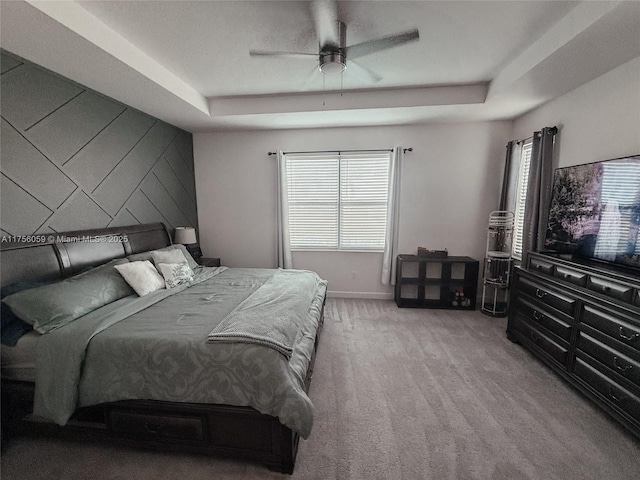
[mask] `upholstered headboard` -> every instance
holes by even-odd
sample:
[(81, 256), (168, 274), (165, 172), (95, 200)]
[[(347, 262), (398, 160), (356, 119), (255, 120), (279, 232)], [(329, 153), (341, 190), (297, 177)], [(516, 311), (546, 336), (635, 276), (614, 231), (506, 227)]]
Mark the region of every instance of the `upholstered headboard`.
[(87, 268), (105, 263), (115, 258), (120, 258), (132, 254), (165, 247), (171, 244), (171, 236), (163, 223), (148, 224), (38, 235), (33, 235), (21, 238), (3, 237), (0, 246), (0, 274), (2, 286), (29, 280), (53, 280), (65, 278)]

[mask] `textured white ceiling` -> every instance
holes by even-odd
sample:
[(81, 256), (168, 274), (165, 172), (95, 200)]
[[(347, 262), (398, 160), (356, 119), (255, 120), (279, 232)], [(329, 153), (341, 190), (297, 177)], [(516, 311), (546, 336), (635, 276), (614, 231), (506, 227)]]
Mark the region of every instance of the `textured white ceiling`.
[(349, 66), (343, 76), (324, 76), (317, 70), (317, 58), (277, 58), (248, 56), (251, 49), (316, 53), (319, 48), (310, 11), (311, 1), (154, 1), (2, 2), (1, 47), (190, 131), (228, 128), (282, 128), (413, 123), (431, 121), (512, 118), (574, 88), (640, 54), (640, 2), (504, 1), (337, 1), (338, 18), (347, 24), (347, 45), (354, 44), (413, 28), (420, 29), (420, 41), (359, 58), (358, 62), (383, 78), (376, 84)]
[[(83, 7), (206, 96), (221, 96), (296, 92), (322, 89), (322, 75), (317, 69), (317, 58), (258, 58), (249, 56), (249, 49), (278, 50), (318, 53), (318, 44), (310, 14), (310, 2), (286, 1), (179, 2), (81, 1)], [(347, 26), (347, 45), (358, 43), (417, 27), (422, 35), (419, 42), (366, 56), (358, 61), (382, 77), (378, 85), (374, 85), (346, 71), (343, 80), (343, 88), (375, 88), (441, 84), (471, 83), (491, 80), (500, 65), (513, 57), (546, 31), (575, 6), (575, 2), (397, 2), (348, 1), (339, 3), (339, 17)], [(332, 88), (340, 88), (340, 75), (327, 78)]]

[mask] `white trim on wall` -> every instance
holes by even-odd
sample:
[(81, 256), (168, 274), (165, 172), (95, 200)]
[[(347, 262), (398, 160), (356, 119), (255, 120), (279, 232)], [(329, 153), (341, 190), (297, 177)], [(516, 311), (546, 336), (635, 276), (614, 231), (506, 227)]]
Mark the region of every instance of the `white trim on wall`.
[(339, 291), (333, 291), (327, 290), (327, 297), (332, 298), (346, 298), (365, 299), (388, 300), (393, 300), (394, 298), (393, 293), (383, 293), (361, 292)]

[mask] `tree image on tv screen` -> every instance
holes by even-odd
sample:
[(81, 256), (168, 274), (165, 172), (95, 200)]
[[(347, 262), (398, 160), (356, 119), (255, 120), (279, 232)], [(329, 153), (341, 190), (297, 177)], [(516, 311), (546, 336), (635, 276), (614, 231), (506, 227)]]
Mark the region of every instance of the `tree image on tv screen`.
[(575, 249), (579, 244), (589, 241), (589, 236), (597, 236), (599, 228), (601, 186), (602, 182), (602, 169), (600, 164), (589, 164), (582, 167), (558, 169), (555, 176), (553, 190), (553, 201), (550, 207), (547, 243), (556, 246), (563, 246), (567, 249)]

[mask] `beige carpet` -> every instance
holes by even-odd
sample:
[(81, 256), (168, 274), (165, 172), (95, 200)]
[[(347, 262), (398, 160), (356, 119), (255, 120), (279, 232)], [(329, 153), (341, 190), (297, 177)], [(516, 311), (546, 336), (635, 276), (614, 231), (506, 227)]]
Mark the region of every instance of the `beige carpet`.
[[(477, 312), (399, 309), (390, 301), (328, 299), (326, 309), (326, 320), (310, 394), (317, 412), (312, 436), (301, 444), (293, 479), (502, 479), (506, 480), (575, 479), (638, 479), (640, 470), (640, 443), (518, 345), (510, 343), (505, 336), (506, 319), (489, 318)], [(201, 456), (152, 452), (95, 444), (28, 438), (14, 440), (2, 456), (2, 480), (51, 479), (265, 479), (288, 478), (256, 464)]]

